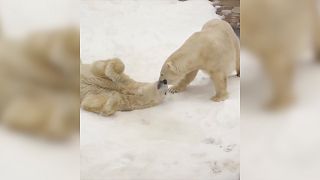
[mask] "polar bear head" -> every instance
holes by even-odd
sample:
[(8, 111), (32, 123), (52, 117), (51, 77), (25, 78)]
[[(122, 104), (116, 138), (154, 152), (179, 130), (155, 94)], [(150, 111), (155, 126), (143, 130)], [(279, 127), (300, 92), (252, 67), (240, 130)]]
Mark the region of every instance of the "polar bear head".
[(178, 69), (176, 65), (171, 61), (167, 61), (169, 62), (165, 62), (160, 73), (159, 83), (158, 88), (162, 86), (160, 85), (174, 84), (180, 80), (181, 78), (181, 74)]

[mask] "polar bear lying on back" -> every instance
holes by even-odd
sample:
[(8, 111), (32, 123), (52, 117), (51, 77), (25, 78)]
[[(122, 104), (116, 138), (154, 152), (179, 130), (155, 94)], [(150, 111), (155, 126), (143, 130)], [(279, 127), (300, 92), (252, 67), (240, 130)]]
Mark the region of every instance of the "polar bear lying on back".
[(113, 114), (117, 111), (130, 111), (132, 110), (146, 108), (160, 104), (164, 98), (168, 87), (165, 85), (157, 86), (159, 83), (149, 83), (139, 82), (132, 79), (127, 75), (124, 72), (125, 67), (121, 60), (116, 58), (106, 60), (96, 61), (92, 64), (81, 64), (80, 69), (80, 102), (82, 108), (88, 111), (98, 113), (105, 116), (109, 116)]
[(227, 85), (227, 78), (230, 73), (236, 69), (237, 71), (237, 75), (240, 76), (240, 45), (239, 40), (230, 25), (226, 22), (222, 20), (211, 20), (204, 25), (201, 31), (195, 33), (176, 51), (167, 59), (162, 68), (159, 81), (160, 84), (173, 84), (174, 86), (168, 90), (172, 93), (180, 92), (186, 89), (187, 85), (193, 81), (199, 70), (202, 70), (209, 74), (214, 84), (216, 94), (211, 99), (214, 101), (222, 101), (228, 98)]

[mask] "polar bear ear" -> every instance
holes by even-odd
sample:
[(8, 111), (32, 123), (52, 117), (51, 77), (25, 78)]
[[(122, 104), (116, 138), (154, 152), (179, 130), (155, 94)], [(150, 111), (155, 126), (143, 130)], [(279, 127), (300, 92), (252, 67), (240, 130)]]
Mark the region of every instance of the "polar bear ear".
[(177, 72), (177, 68), (176, 67), (172, 62), (168, 62), (167, 64), (167, 68), (171, 70), (172, 71)]

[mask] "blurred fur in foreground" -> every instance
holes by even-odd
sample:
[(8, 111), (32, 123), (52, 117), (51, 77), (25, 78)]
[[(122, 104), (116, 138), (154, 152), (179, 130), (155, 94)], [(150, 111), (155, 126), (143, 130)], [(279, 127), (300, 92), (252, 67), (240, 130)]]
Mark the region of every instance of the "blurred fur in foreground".
[(26, 39), (16, 40), (8, 39), (1, 33), (0, 38), (0, 123), (5, 125), (25, 132), (42, 135), (52, 138), (63, 138), (69, 135), (70, 133), (79, 128), (79, 63), (80, 65), (79, 50), (80, 41), (79, 36), (79, 31), (77, 27), (68, 27), (44, 32), (37, 32), (30, 35)]
[(292, 102), (294, 95), (292, 87), (293, 83), (295, 60), (301, 59), (301, 54), (305, 51), (312, 50), (319, 61), (320, 57), (320, 19), (317, 10), (318, 4), (317, 0), (241, 0), (241, 41), (242, 45), (246, 46), (260, 58), (265, 69), (271, 81), (273, 94), (269, 105), (273, 108), (280, 108), (286, 106)]
[[(319, 41), (320, 32), (319, 27), (320, 23), (319, 14), (315, 0), (241, 0), (241, 45), (250, 51), (247, 55), (255, 54), (255, 56), (246, 56), (246, 51), (241, 51), (241, 66), (242, 70), (241, 89), (241, 179), (250, 180), (299, 180), (303, 179), (314, 180), (319, 179), (320, 160), (317, 155), (320, 150), (319, 118), (320, 66), (314, 59), (319, 59), (320, 46)], [(270, 89), (272, 92), (269, 107), (281, 111), (264, 111), (265, 109), (257, 108), (260, 102), (266, 99)], [(271, 83), (272, 90), (267, 80), (263, 77), (259, 65), (265, 72)], [(253, 59), (261, 59), (258, 63)], [(296, 99), (294, 103), (291, 102)]]

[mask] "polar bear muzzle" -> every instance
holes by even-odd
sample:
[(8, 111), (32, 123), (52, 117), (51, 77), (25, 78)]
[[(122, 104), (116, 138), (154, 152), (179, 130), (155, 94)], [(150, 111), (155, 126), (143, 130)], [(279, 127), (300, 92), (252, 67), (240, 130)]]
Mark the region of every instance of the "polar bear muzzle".
[(160, 79), (158, 82), (157, 88), (160, 89), (163, 85), (167, 85), (167, 80), (165, 79), (161, 81)]

